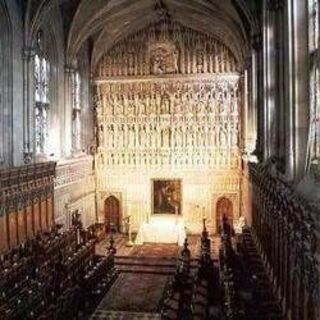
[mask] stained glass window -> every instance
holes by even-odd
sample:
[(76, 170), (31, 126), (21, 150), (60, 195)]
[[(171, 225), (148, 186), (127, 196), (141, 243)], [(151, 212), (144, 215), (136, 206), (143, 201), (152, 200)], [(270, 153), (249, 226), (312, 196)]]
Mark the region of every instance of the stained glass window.
[(35, 137), (36, 153), (47, 153), (48, 137), (48, 115), (50, 102), (49, 95), (50, 68), (50, 65), (42, 50), (42, 35), (39, 31), (37, 39), (37, 47), (36, 53), (34, 59), (34, 67), (35, 89), (35, 108), (34, 112), (35, 118)]

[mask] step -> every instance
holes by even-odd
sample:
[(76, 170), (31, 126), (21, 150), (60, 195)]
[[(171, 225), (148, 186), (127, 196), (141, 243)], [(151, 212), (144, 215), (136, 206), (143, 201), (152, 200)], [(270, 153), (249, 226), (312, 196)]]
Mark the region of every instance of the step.
[(172, 266), (176, 266), (177, 261), (176, 259), (168, 258), (145, 257), (124, 256), (115, 256), (115, 264), (118, 265), (130, 265), (151, 266), (167, 266), (171, 267)]

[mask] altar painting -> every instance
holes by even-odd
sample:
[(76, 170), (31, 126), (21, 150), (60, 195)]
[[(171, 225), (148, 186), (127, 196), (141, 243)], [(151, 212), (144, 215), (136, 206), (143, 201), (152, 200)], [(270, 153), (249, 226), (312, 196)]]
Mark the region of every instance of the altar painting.
[(181, 180), (177, 179), (172, 179), (168, 180), (153, 180), (153, 214), (176, 214), (181, 215), (181, 201), (182, 197), (181, 192)]

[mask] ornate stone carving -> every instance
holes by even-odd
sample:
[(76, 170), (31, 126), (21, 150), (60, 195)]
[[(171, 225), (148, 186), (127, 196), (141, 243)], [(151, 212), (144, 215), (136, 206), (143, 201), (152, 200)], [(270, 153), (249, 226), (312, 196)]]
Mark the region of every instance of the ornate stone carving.
[(82, 160), (74, 161), (73, 163), (69, 162), (64, 165), (58, 165), (57, 170), (56, 177), (54, 182), (55, 188), (63, 187), (72, 183), (79, 182), (85, 179), (89, 176), (93, 174), (92, 169), (92, 167), (91, 158), (85, 158)]
[(147, 165), (153, 167), (154, 163), (180, 167), (198, 167), (232, 169), (238, 168), (240, 163), (239, 152), (239, 118), (240, 112), (239, 75), (232, 76), (205, 77), (201, 80), (191, 77), (172, 79), (166, 79), (160, 82), (155, 79), (130, 81), (126, 80), (97, 82), (97, 114), (99, 153), (104, 154), (98, 156), (100, 163), (109, 168), (129, 165), (138, 167)]
[[(213, 195), (232, 194), (234, 198), (235, 219), (239, 216), (240, 183), (239, 176), (240, 169), (241, 99), (241, 77), (237, 71), (237, 62), (231, 51), (220, 42), (208, 35), (191, 30), (164, 18), (160, 22), (125, 39), (106, 52), (96, 69), (96, 130), (98, 145), (96, 156), (97, 191), (102, 192), (109, 191), (123, 194), (123, 214), (132, 216), (132, 226), (135, 230), (149, 216), (150, 180), (156, 177), (187, 177), (184, 186), (184, 217), (186, 224), (196, 232), (201, 231), (202, 214), (193, 209), (198, 205), (205, 207), (208, 212), (208, 227), (213, 231), (215, 208), (211, 206)], [(103, 203), (98, 203), (99, 213), (103, 222)]]
[(234, 56), (230, 50), (220, 42), (208, 35), (194, 31), (179, 24), (163, 18), (161, 21), (143, 30), (124, 39), (121, 43), (117, 44), (105, 54), (98, 65), (97, 72), (99, 78), (104, 78), (130, 76), (159, 75), (176, 73), (183, 74), (198, 74), (236, 72), (237, 68), (237, 62)]
[(149, 50), (148, 48), (150, 59), (151, 73), (155, 75), (162, 74), (178, 73), (178, 51), (174, 43), (168, 41), (166, 42), (153, 42), (149, 44)]

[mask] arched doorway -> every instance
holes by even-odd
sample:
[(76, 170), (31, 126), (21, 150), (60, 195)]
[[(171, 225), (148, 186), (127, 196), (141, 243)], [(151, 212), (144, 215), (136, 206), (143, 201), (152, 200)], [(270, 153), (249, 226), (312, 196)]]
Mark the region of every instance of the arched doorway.
[(232, 201), (224, 197), (222, 197), (217, 201), (216, 208), (216, 229), (218, 233), (220, 233), (220, 229), (221, 221), (224, 217), (226, 218), (230, 226), (233, 227), (233, 206)]
[(120, 204), (119, 200), (115, 197), (113, 196), (109, 196), (105, 201), (104, 205), (105, 217), (106, 231), (109, 232), (119, 232), (120, 230)]

